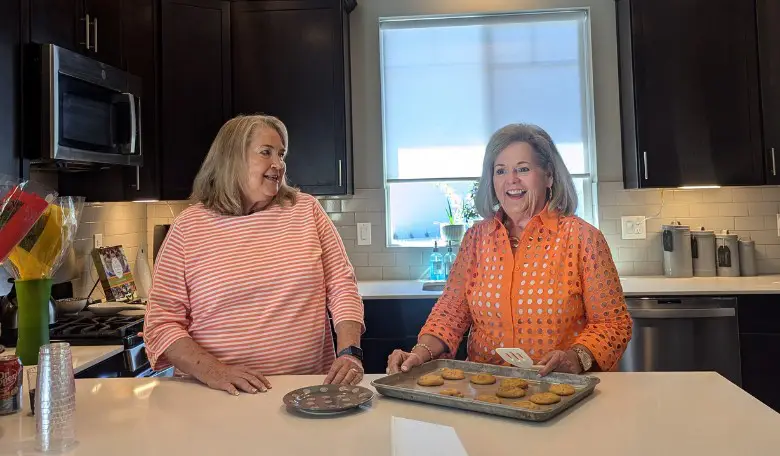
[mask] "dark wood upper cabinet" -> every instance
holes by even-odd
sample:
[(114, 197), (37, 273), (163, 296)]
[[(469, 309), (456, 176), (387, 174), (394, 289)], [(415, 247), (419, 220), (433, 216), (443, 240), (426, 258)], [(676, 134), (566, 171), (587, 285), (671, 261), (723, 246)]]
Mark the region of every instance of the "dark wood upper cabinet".
[(90, 46), (89, 55), (99, 61), (118, 68), (124, 68), (122, 39), (123, 25), (122, 14), (128, 10), (122, 5), (130, 0), (84, 0), (84, 20), (88, 14), (91, 24), (89, 42)]
[[(764, 184), (764, 173), (756, 29), (756, 12), (753, 0), (617, 0), (623, 148), (624, 183), (627, 188), (640, 188), (718, 185), (727, 186)], [(774, 0), (763, 0), (767, 5)]]
[(348, 5), (340, 0), (279, 0), (273, 1), (238, 1), (231, 4), (233, 114), (265, 113), (279, 117), (287, 126), (290, 138), (287, 172), (289, 182), (306, 192), (318, 195), (339, 195), (353, 193), (351, 119), (349, 68)]
[[(29, 0), (30, 32), (30, 40), (35, 43), (42, 44), (52, 44), (78, 52), (86, 51), (84, 42), (87, 24), (79, 14), (82, 10), (83, 0)], [(9, 3), (6, 0), (2, 3)]]
[(160, 198), (159, 165), (158, 97), (157, 44), (156, 36), (157, 12), (155, 0), (122, 0), (122, 25), (123, 59), (127, 72), (141, 78), (142, 82), (141, 114), (142, 124), (142, 142), (143, 166), (139, 168), (132, 167), (124, 170), (125, 196), (127, 200), (148, 200)]
[(15, 178), (21, 176), (20, 145), (20, 89), (20, 42), (20, 3), (16, 1), (0, 1), (0, 174)]
[(766, 159), (767, 184), (780, 185), (780, 26), (780, 3), (776, 0), (757, 0), (758, 39), (759, 47), (759, 65), (761, 77), (762, 106), (764, 147)]
[(193, 181), (217, 133), (230, 114), (230, 63), (229, 2), (216, 0), (162, 0), (160, 29), (161, 49), (161, 192), (163, 200), (185, 200), (191, 192)]

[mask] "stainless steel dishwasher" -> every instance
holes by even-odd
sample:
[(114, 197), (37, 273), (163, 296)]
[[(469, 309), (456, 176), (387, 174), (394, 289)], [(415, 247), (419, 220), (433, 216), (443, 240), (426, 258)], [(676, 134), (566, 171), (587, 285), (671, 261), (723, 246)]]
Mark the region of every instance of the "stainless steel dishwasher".
[(741, 369), (737, 307), (737, 299), (733, 297), (679, 297), (661, 298), (653, 297), (626, 299), (628, 310), (633, 319), (633, 336), (619, 365), (619, 370), (625, 372), (679, 371), (716, 371), (737, 385), (741, 387)]

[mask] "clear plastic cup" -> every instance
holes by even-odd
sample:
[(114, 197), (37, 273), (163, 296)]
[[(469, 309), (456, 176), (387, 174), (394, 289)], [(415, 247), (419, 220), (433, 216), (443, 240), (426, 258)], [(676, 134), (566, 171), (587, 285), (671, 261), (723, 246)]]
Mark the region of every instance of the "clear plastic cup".
[(39, 363), (37, 367), (37, 383), (35, 396), (36, 437), (37, 449), (43, 451), (66, 451), (75, 445), (75, 382), (70, 345), (66, 343), (56, 343), (41, 346), (39, 352)]

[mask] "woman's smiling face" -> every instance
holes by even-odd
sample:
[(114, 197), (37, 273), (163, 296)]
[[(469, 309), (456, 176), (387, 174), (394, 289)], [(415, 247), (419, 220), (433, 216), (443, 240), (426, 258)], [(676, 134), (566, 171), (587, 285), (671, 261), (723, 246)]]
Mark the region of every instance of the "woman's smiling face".
[(496, 196), (503, 211), (514, 221), (529, 219), (541, 211), (545, 204), (547, 196), (547, 189), (553, 185), (551, 174), (538, 164), (532, 147), (527, 142), (516, 142), (505, 148), (496, 158), (493, 168), (493, 185)]

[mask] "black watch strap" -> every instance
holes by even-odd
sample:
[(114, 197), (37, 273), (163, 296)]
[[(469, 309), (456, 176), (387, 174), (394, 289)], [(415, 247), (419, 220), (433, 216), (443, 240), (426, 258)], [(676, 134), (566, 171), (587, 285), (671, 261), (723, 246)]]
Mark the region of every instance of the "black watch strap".
[(363, 360), (363, 351), (360, 347), (354, 346), (350, 346), (338, 352), (337, 357), (339, 357), (347, 355), (352, 356), (356, 358), (362, 362)]

